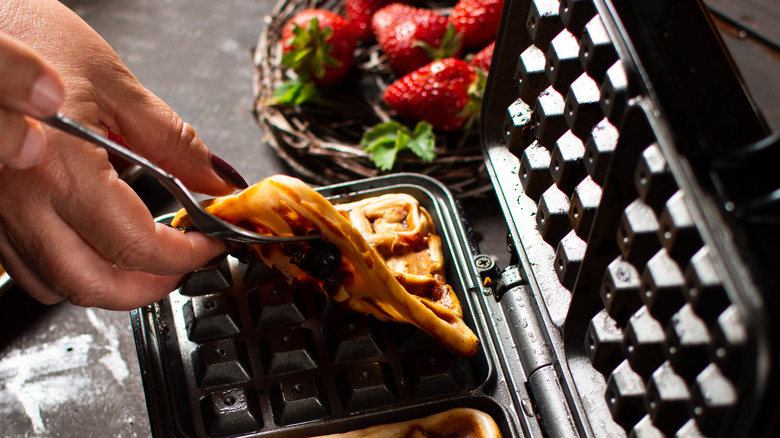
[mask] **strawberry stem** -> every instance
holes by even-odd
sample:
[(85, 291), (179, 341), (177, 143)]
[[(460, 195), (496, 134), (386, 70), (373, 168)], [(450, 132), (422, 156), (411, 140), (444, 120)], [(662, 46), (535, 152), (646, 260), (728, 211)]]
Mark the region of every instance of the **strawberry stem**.
[(422, 48), (432, 61), (453, 57), (456, 55), (461, 48), (462, 42), (462, 33), (458, 32), (453, 24), (450, 22), (447, 28), (438, 47), (434, 47), (425, 41), (419, 40), (414, 41), (412, 46)]

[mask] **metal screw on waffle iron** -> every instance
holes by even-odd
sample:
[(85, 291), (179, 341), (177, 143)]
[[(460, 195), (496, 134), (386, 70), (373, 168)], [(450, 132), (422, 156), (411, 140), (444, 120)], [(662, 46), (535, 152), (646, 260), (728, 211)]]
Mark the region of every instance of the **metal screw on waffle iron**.
[(194, 342), (201, 342), (221, 338), (234, 336), (240, 332), (240, 327), (235, 309), (227, 295), (219, 293), (193, 297), (186, 303), (183, 309), (188, 338)]
[(269, 394), (274, 410), (275, 422), (283, 426), (298, 424), (318, 419), (325, 419), (332, 413), (326, 401), (328, 397), (321, 378), (310, 375), (299, 375), (281, 381), (269, 390)]

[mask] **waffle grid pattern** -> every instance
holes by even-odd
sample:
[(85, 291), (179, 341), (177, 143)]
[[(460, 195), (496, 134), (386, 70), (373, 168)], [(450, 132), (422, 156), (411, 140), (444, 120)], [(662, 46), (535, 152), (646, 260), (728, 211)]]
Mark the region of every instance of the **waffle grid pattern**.
[[(602, 274), (594, 315), (584, 327), (568, 328), (585, 335), (581, 338), (590, 364), (607, 381), (601, 402), (605, 404), (612, 419), (628, 436), (716, 436), (739, 403), (742, 356), (748, 347), (747, 328), (736, 305), (732, 303), (686, 201), (686, 192), (679, 187), (647, 119), (630, 104), (643, 97), (616, 50), (594, 4), (589, 0), (531, 0), (525, 22), (529, 45), (521, 48), (512, 79), (517, 98), (506, 109), (502, 142), (520, 160), (518, 178), (525, 195), (536, 203), (535, 222), (541, 238), (555, 250), (554, 269), (560, 284), (573, 293), (581, 292), (576, 282), (590, 245), (616, 254)], [(605, 208), (613, 213), (598, 214), (605, 189), (611, 192)], [(621, 160), (609, 167), (612, 157), (619, 152)], [(595, 223), (613, 216), (613, 223)]]

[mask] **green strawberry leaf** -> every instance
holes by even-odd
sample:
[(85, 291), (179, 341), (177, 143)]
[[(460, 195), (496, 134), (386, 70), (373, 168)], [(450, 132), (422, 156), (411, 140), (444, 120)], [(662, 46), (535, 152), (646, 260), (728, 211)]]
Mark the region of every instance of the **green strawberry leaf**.
[(281, 63), (302, 76), (307, 77), (312, 74), (318, 78), (324, 77), (326, 72), (326, 66), (339, 67), (342, 63), (330, 54), (333, 48), (332, 44), (326, 42), (334, 33), (333, 27), (329, 26), (319, 29), (319, 19), (313, 16), (305, 29), (296, 23), (293, 23), (292, 30), (293, 35), (285, 42), (294, 49), (282, 55)]
[(295, 78), (285, 82), (280, 85), (268, 101), (264, 102), (265, 105), (300, 105), (306, 102), (316, 102), (321, 100), (321, 96), (318, 89), (311, 81), (305, 80), (300, 77)]
[(435, 157), (435, 138), (432, 127), (428, 122), (419, 122), (412, 133), (406, 126), (395, 121), (391, 121), (376, 125), (364, 134), (361, 144), (369, 154), (376, 167), (382, 170), (390, 170), (393, 166), (398, 153), (406, 149), (410, 150), (425, 161), (432, 161)]
[(435, 158), (435, 136), (433, 132), (433, 128), (431, 124), (426, 122), (419, 122), (416, 126), (413, 134), (409, 141), (409, 146), (413, 153), (425, 161), (433, 161)]

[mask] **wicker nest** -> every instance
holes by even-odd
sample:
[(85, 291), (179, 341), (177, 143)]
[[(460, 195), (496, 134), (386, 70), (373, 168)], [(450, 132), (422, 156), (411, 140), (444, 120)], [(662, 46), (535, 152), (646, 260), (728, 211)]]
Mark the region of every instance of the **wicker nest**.
[[(281, 39), (284, 26), (298, 11), (311, 8), (327, 9), (339, 13), (343, 13), (343, 0), (281, 0), (267, 18), (254, 53), (255, 72), (253, 79), (254, 109), (257, 120), (269, 143), (281, 158), (285, 161), (303, 178), (314, 184), (324, 185), (377, 176), (386, 173), (377, 169), (359, 144), (364, 132), (375, 124), (396, 118), (381, 101), (381, 93), (395, 78), (377, 44), (358, 46), (355, 65), (350, 76), (339, 86), (324, 90), (325, 104), (305, 104), (299, 107), (263, 105), (291, 73), (281, 65), (282, 51)], [(469, 132), (437, 135), (436, 158), (433, 162), (426, 162), (409, 152), (399, 154), (392, 172), (414, 172), (424, 174), (439, 180), (462, 198), (480, 195), (492, 189), (486, 170), (479, 140), (478, 127), (474, 127)], [(408, 125), (413, 128), (413, 122), (408, 121)]]

